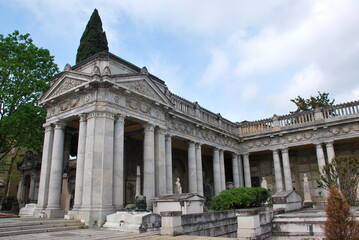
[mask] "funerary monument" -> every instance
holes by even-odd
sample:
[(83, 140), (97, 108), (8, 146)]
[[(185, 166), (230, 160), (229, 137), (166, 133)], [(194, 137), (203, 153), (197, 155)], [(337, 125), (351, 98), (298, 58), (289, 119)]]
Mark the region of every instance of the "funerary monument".
[(179, 178), (182, 193), (195, 193), (208, 199), (226, 188), (227, 181), (233, 183), (234, 187), (245, 186), (260, 186), (263, 178), (272, 194), (284, 190), (295, 190), (303, 195), (303, 179), (305, 175), (313, 203), (319, 204), (325, 200), (325, 191), (318, 187), (319, 170), (336, 155), (359, 155), (359, 101), (341, 104), (328, 108), (296, 114), (277, 116), (254, 122), (232, 122), (202, 107), (196, 102), (189, 101), (170, 91), (164, 81), (149, 73), (146, 67), (138, 67), (108, 52), (101, 52), (73, 66), (67, 65), (63, 71), (52, 79), (50, 88), (41, 96), (40, 103), (47, 111), (40, 180), (36, 208), (33, 214), (38, 217), (61, 217), (68, 213), (92, 226), (101, 226), (109, 214), (121, 209), (128, 203), (133, 203), (136, 195), (136, 175), (141, 175), (140, 193), (146, 197), (148, 209), (152, 209), (153, 204), (152, 200), (162, 195), (177, 193), (176, 182)]

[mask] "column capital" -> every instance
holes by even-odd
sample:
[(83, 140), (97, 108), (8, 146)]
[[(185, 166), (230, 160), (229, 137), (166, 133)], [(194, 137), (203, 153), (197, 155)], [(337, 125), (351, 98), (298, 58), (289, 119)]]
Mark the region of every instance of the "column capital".
[(143, 125), (144, 129), (144, 131), (154, 131), (154, 127), (156, 127), (154, 125), (150, 123), (147, 123)]
[(335, 144), (334, 143), (334, 140), (328, 140), (330, 141), (325, 141), (324, 143), (326, 146), (331, 145)]
[(196, 148), (199, 149), (201, 148), (202, 144), (203, 143), (196, 143)]
[(83, 122), (87, 121), (87, 114), (81, 113), (83, 114), (80, 114), (78, 115), (80, 119), (80, 120), (78, 121)]
[(245, 157), (249, 157), (250, 152), (249, 154), (249, 152), (246, 152), (241, 154), (242, 155)]
[(221, 153), (224, 153), (224, 150), (223, 149), (219, 149), (220, 154)]
[(162, 128), (157, 126), (155, 129), (158, 134), (162, 134), (165, 135), (165, 129)]
[(279, 154), (279, 149), (272, 149), (272, 153), (275, 154)]
[(124, 122), (126, 116), (121, 114), (117, 114), (114, 116), (116, 124), (118, 122)]
[(233, 158), (238, 158), (238, 153), (233, 152), (232, 155)]
[(322, 148), (322, 143), (315, 143), (315, 145), (317, 149)]
[(45, 128), (45, 132), (51, 131), (53, 129), (53, 125), (45, 123), (43, 126)]
[(172, 135), (170, 134), (166, 134), (165, 137), (166, 141), (172, 141)]
[(193, 145), (194, 147), (196, 143), (194, 141), (190, 140), (188, 140), (188, 145), (191, 146)]
[(284, 153), (288, 153), (289, 149), (288, 147), (283, 147), (285, 148), (281, 148), (281, 152)]
[(62, 121), (58, 121), (56, 122), (55, 123), (55, 129), (64, 129), (66, 125), (66, 123)]

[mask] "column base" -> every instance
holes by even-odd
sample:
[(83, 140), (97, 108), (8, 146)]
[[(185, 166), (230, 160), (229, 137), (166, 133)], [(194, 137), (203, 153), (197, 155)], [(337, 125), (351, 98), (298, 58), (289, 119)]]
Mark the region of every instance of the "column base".
[(79, 214), (79, 210), (70, 210), (64, 217), (64, 219), (69, 220), (80, 220)]
[(104, 224), (106, 220), (106, 216), (108, 215), (116, 212), (114, 208), (111, 206), (107, 206), (109, 207), (91, 207), (85, 208), (87, 207), (82, 207), (79, 211), (79, 219), (82, 221), (91, 228), (99, 228)]
[(48, 208), (44, 211), (46, 215), (45, 217), (48, 218), (64, 218), (65, 213), (64, 210), (60, 209), (48, 209)]

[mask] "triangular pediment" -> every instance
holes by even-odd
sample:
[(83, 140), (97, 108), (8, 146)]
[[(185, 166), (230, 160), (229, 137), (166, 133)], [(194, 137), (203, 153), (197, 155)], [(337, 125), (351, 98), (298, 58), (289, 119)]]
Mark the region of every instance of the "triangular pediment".
[(69, 92), (75, 89), (79, 86), (87, 83), (88, 81), (81, 79), (77, 79), (69, 77), (65, 77), (58, 79), (43, 96), (39, 102), (43, 102), (57, 97), (61, 95)]
[(165, 95), (151, 80), (147, 78), (141, 78), (143, 79), (139, 79), (125, 80), (127, 81), (120, 80), (116, 81), (117, 85), (122, 87), (130, 91), (130, 92), (134, 92), (161, 104), (167, 105), (171, 102), (169, 100)]

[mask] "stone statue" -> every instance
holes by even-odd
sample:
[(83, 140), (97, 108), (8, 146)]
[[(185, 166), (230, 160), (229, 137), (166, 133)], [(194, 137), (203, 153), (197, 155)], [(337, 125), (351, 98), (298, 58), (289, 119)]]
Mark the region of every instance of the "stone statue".
[(136, 196), (134, 204), (135, 206), (135, 211), (146, 211), (147, 209), (146, 197), (142, 195), (137, 195), (139, 196)]
[(176, 182), (177, 183), (175, 183), (177, 188), (177, 192), (178, 194), (182, 194), (182, 188), (180, 183), (180, 179), (178, 177)]
[(267, 189), (268, 189), (268, 185), (266, 180), (265, 177), (262, 177), (261, 187)]

